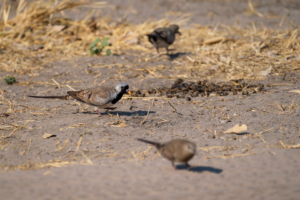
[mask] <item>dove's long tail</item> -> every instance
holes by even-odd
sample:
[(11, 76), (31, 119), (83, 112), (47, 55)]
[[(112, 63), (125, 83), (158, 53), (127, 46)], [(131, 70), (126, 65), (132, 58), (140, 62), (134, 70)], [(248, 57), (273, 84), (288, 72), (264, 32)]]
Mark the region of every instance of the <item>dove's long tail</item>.
[(27, 97), (38, 98), (43, 98), (58, 99), (67, 100), (68, 96), (39, 96), (27, 95)]
[(157, 148), (160, 149), (158, 148), (162, 145), (159, 143), (155, 142), (142, 139), (138, 138), (137, 139), (137, 140), (143, 142), (153, 145)]

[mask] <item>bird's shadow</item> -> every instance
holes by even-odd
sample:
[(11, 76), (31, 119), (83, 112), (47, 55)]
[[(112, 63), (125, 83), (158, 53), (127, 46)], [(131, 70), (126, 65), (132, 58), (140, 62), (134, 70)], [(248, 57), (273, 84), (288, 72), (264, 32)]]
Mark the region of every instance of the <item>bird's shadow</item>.
[(175, 53), (171, 54), (173, 53), (165, 54), (168, 56), (171, 61), (176, 59), (180, 57), (181, 56), (189, 55), (191, 53), (182, 52), (184, 53), (179, 52), (177, 53)]
[[(111, 115), (128, 116), (146, 116), (148, 112), (148, 111), (143, 111), (139, 110), (139, 111), (128, 112), (124, 111), (117, 111), (101, 112), (102, 117), (103, 116), (107, 115)], [(97, 115), (99, 114), (95, 112), (91, 112), (87, 111), (88, 112), (81, 112), (84, 114), (93, 114)], [(157, 112), (153, 111), (150, 111), (149, 110), (149, 114), (153, 114)], [(77, 113), (72, 113), (75, 114)]]
[(223, 171), (222, 169), (206, 166), (194, 166), (188, 167), (185, 165), (177, 165), (176, 168), (176, 170), (185, 170), (193, 172), (201, 173), (207, 171), (209, 172), (218, 174), (222, 172)]
[(236, 134), (237, 135), (246, 135), (251, 133), (248, 132), (244, 132)]

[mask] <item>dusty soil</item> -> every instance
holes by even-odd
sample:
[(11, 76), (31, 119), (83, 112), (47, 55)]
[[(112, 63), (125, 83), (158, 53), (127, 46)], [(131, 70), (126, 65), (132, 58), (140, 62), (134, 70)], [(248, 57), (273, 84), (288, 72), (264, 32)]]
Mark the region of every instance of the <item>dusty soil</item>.
[[(43, 70), (39, 71), (31, 84), (16, 84), (8, 86), (2, 81), (0, 87), (2, 96), (0, 112), (2, 118), (0, 139), (0, 194), (3, 199), (105, 199), (221, 199), (299, 199), (300, 169), (299, 149), (291, 148), (300, 143), (300, 93), (289, 92), (300, 88), (300, 76), (296, 73), (287, 73), (283, 75), (270, 74), (266, 79), (254, 82), (265, 84), (266, 91), (247, 95), (239, 95), (196, 97), (190, 101), (174, 98), (123, 98), (117, 105), (117, 110), (98, 116), (90, 106), (72, 101), (37, 99), (29, 98), (25, 95), (64, 95), (70, 88), (81, 89), (102, 85), (116, 84), (120, 80), (129, 84), (131, 90), (139, 89), (143, 90), (173, 84), (174, 78), (158, 78), (152, 74), (134, 69), (147, 68), (151, 69), (164, 64), (164, 69), (159, 71), (161, 77), (169, 77), (175, 64), (185, 55), (171, 58), (165, 56), (147, 62), (142, 59), (140, 52), (128, 52), (127, 54), (108, 57), (82, 57), (72, 60), (49, 63)], [(209, 25), (236, 23), (238, 17), (240, 26), (263, 22), (266, 26), (277, 29), (283, 17), (271, 18), (245, 14), (249, 6), (243, 1), (206, 1), (175, 1), (111, 1), (114, 10), (112, 17), (117, 20), (128, 10), (127, 22), (140, 23), (152, 17), (156, 19), (162, 18), (167, 10), (177, 11), (182, 8), (191, 13), (192, 18), (188, 25), (199, 23)], [(176, 138), (184, 138), (193, 141), (198, 145), (197, 154), (190, 163), (193, 167), (189, 170), (180, 164), (175, 171), (169, 162), (161, 157), (153, 148), (134, 139), (143, 138), (161, 142)], [(257, 11), (266, 15), (288, 16), (282, 27), (296, 26), (300, 25), (299, 14), (299, 1), (280, 1), (253, 1)], [(237, 124), (247, 124), (248, 130), (241, 134), (228, 134), (222, 133)], [(20, 83), (28, 82), (32, 76), (13, 74)], [(46, 139), (42, 138), (45, 132), (56, 136)], [(109, 15), (108, 11), (103, 11), (103, 16)], [(82, 16), (87, 10), (82, 7)], [(206, 76), (200, 76), (198, 80), (203, 80)], [(17, 111), (6, 115), (12, 109)]]

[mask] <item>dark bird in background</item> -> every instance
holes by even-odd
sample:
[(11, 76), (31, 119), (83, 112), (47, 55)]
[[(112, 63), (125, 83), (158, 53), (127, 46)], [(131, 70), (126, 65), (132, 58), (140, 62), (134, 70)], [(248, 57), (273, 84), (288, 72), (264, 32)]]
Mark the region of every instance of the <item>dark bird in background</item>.
[(168, 27), (169, 28), (165, 27), (156, 29), (152, 32), (153, 33), (147, 34), (149, 42), (151, 42), (156, 49), (159, 54), (159, 48), (166, 48), (168, 55), (169, 49), (168, 51), (168, 46), (172, 44), (175, 40), (175, 35), (177, 32), (180, 36), (181, 34), (179, 31), (179, 26), (174, 24), (173, 24)]
[(175, 139), (165, 143), (159, 143), (142, 139), (138, 139), (136, 140), (141, 141), (152, 145), (156, 147), (162, 156), (171, 161), (173, 167), (176, 169), (176, 167), (174, 164), (174, 162), (184, 163), (189, 169), (191, 167), (188, 163), (189, 160), (192, 159), (196, 152), (196, 147), (195, 143), (192, 142), (187, 140), (181, 139)]
[(104, 87), (106, 86), (101, 86), (93, 88), (86, 89), (78, 91), (69, 91), (68, 90), (67, 95), (61, 96), (38, 96), (28, 95), (28, 97), (37, 98), (48, 98), (53, 99), (72, 100), (74, 99), (87, 104), (94, 106), (99, 116), (101, 116), (100, 111), (99, 113), (98, 109), (103, 109), (112, 110), (116, 108), (117, 107), (110, 107), (112, 106), (116, 103), (122, 98), (123, 94), (127, 93), (131, 95), (128, 84), (124, 83), (120, 83), (113, 87), (112, 86)]

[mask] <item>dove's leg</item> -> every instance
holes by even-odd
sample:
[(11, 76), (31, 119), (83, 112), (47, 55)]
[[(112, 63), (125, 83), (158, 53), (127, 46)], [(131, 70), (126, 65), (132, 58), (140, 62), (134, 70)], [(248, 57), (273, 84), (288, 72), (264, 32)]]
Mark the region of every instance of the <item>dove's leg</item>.
[(156, 46), (157, 53), (160, 54), (159, 52), (159, 48), (157, 47)]
[(176, 170), (176, 167), (173, 161), (172, 160), (172, 165), (175, 170)]
[(166, 47), (167, 55), (169, 54), (169, 50), (168, 47)]
[(96, 111), (98, 114), (100, 118), (101, 114), (98, 110), (97, 110)]
[(186, 166), (188, 170), (191, 169), (191, 164), (190, 166), (187, 162), (186, 165)]

